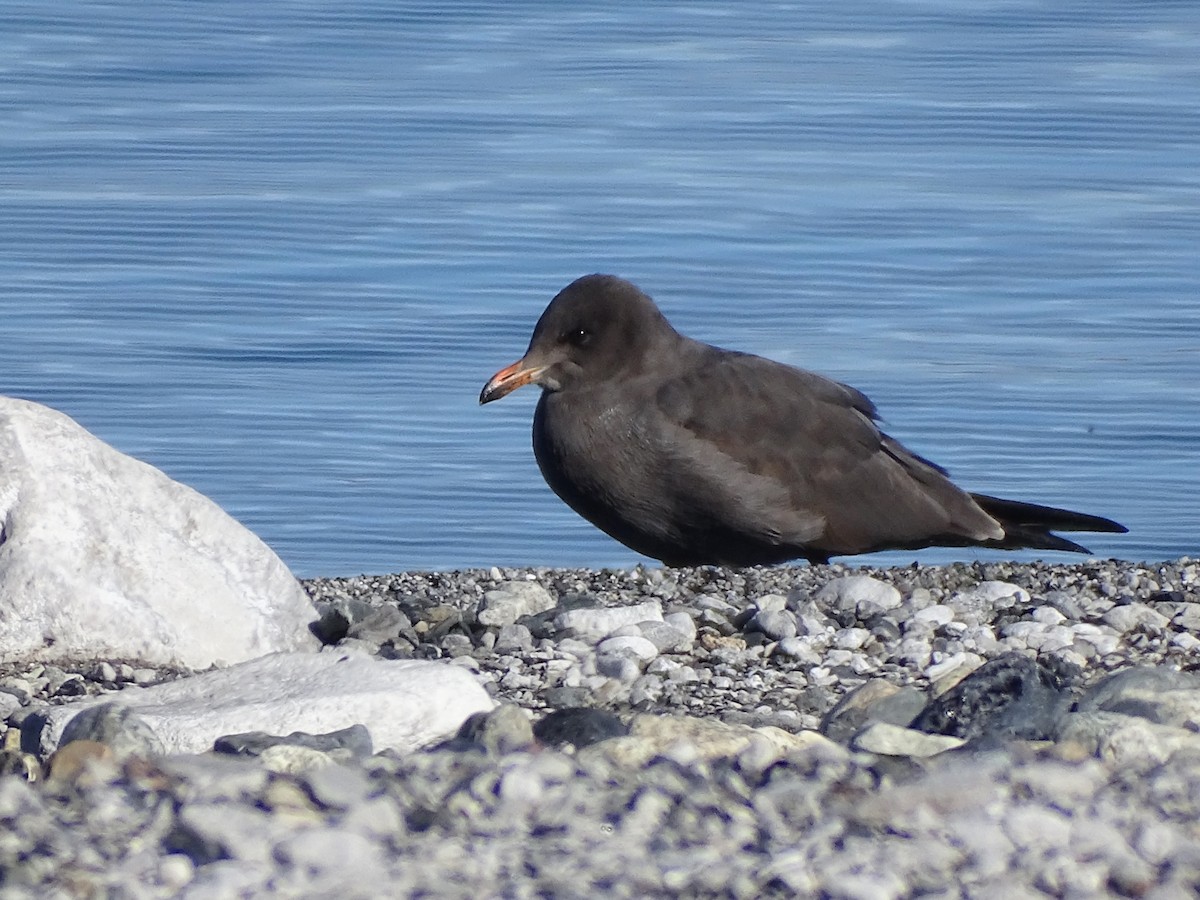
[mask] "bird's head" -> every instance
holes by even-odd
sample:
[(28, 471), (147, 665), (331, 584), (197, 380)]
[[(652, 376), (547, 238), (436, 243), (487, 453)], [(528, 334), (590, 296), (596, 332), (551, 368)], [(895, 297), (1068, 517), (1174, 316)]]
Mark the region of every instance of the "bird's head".
[(581, 384), (594, 384), (616, 376), (646, 357), (660, 351), (666, 341), (679, 337), (650, 298), (633, 284), (616, 276), (595, 274), (578, 278), (554, 297), (536, 324), (528, 349), (521, 359), (496, 373), (482, 389), (480, 403), (492, 402), (527, 384), (535, 383), (547, 391), (564, 391)]

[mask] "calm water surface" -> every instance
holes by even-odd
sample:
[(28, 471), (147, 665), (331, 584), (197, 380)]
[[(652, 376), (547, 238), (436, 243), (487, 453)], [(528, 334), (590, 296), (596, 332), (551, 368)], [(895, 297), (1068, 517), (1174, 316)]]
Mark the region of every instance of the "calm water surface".
[[(949, 467), (964, 487), (1112, 515), (1133, 533), (1087, 539), (1099, 555), (1152, 560), (1200, 552), (1200, 19), (1194, 2), (926, 2), (609, 4), (495, 3), (20, 3), (0, 7), (0, 331), (5, 349), (0, 391), (59, 407), (110, 443), (206, 493), (268, 541), (301, 576), (506, 564), (629, 566), (639, 558), (578, 519), (545, 488), (528, 447), (534, 390), (480, 410), (477, 392), (493, 371), (519, 357), (544, 303), (569, 280), (588, 271), (616, 271), (645, 287), (685, 333), (821, 371), (867, 391), (897, 438)], [(880, 555), (880, 563), (973, 558), (958, 550)]]

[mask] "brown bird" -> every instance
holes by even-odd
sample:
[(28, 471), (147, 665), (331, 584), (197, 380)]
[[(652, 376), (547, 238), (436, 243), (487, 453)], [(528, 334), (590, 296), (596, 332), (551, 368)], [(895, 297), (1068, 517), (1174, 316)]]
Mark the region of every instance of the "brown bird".
[(720, 349), (678, 334), (647, 295), (627, 280), (599, 274), (576, 279), (553, 299), (537, 323), (525, 356), (494, 375), (482, 389), (481, 405), (532, 382), (544, 389), (533, 420), (533, 449), (542, 474), (555, 493), (580, 515), (629, 548), (672, 566), (715, 564), (742, 566), (779, 563), (796, 557), (822, 564), (834, 556), (942, 545), (1090, 552), (1051, 530), (1123, 533), (1128, 529), (1106, 518), (963, 491), (950, 481), (945, 469), (912, 452), (880, 430), (875, 406), (863, 393), (823, 376), (750, 354)]

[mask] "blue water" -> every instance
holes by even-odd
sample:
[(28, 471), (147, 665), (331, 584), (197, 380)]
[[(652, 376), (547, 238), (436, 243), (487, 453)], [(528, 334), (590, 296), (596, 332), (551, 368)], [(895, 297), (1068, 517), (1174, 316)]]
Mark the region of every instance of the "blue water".
[[(1178, 2), (707, 2), (652, 4), (305, 2), (9, 2), (0, 7), (0, 391), (59, 407), (110, 443), (206, 493), (268, 541), (300, 576), (507, 564), (630, 566), (639, 558), (573, 516), (542, 483), (528, 445), (534, 390), (479, 409), (478, 390), (493, 371), (519, 357), (544, 303), (574, 276), (597, 270), (627, 275), (649, 291), (683, 332), (821, 371), (872, 395), (895, 437), (949, 467), (966, 488), (1107, 514), (1131, 526), (1130, 535), (1087, 537), (1097, 554), (1152, 561), (1200, 551), (1200, 14), (1193, 0)], [(960, 550), (880, 555), (877, 562), (941, 561), (989, 555)]]

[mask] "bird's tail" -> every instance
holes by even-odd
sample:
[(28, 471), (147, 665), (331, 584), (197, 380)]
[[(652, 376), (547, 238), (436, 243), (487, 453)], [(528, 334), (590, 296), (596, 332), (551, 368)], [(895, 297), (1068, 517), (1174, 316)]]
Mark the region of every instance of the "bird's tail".
[(977, 494), (972, 494), (973, 499), (986, 512), (1000, 522), (1005, 531), (1005, 538), (986, 544), (1001, 549), (1037, 549), (1060, 550), (1090, 554), (1089, 550), (1081, 545), (1052, 533), (1053, 530), (1113, 533), (1126, 533), (1128, 528), (1107, 518), (1051, 507)]

